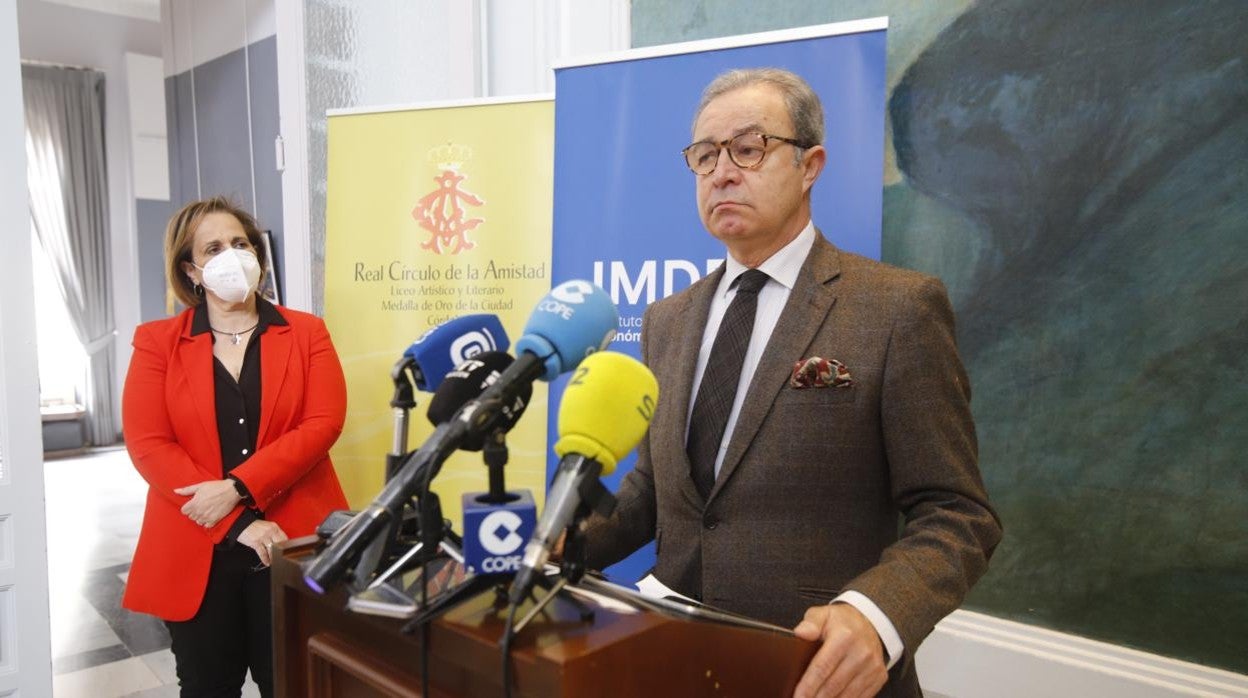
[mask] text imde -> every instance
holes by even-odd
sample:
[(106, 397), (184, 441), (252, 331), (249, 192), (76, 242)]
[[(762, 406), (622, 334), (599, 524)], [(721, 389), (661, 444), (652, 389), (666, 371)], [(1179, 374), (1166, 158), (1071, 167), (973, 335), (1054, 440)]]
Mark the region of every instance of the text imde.
[[(658, 276), (660, 260), (645, 260), (639, 263), (615, 260), (605, 263), (601, 261), (593, 261), (593, 281), (599, 287), (609, 291), (613, 302), (618, 306), (626, 302), (633, 305), (641, 303), (643, 296), (645, 305), (654, 302), (660, 290), (665, 298), (687, 287), (701, 278), (698, 266), (689, 260), (669, 259), (662, 261), (662, 288)], [(722, 263), (724, 259), (707, 259), (704, 266), (705, 274), (711, 273)], [(630, 272), (629, 265), (635, 267)]]

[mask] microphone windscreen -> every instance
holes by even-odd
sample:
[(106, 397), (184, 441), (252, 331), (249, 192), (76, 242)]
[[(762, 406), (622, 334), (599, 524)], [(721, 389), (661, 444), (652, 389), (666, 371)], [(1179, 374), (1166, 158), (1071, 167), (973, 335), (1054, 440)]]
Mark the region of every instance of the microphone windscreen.
[[(447, 374), (428, 404), (427, 415), (430, 422), (436, 426), (450, 420), (464, 405), (480, 396), (515, 359), (502, 351), (488, 351), (476, 355), (457, 366)], [(500, 428), (508, 432), (519, 419), (527, 407), (532, 391), (532, 385), (526, 385), (520, 391), (515, 402), (502, 408), (503, 421)], [(460, 448), (470, 451), (480, 451), (488, 434), (470, 434)]]
[(544, 359), (546, 371), (541, 378), (548, 381), (576, 367), (585, 357), (606, 347), (614, 337), (618, 321), (618, 314), (609, 294), (589, 281), (571, 280), (554, 287), (538, 304), (530, 316), (520, 339), (516, 342), (515, 351), (517, 356), (526, 351)]
[(445, 375), (466, 360), (482, 352), (505, 351), (509, 346), (509, 340), (499, 318), (491, 314), (475, 314), (457, 317), (446, 321), (429, 330), (409, 346), (404, 355), (412, 359), (416, 365), (416, 388), (425, 391), (434, 391), (438, 389)]
[(558, 415), (558, 440), (553, 449), (561, 457), (573, 452), (596, 460), (602, 465), (604, 476), (613, 472), (617, 462), (632, 450), (646, 433), (658, 399), (658, 384), (654, 375), (644, 364), (628, 355), (603, 350), (586, 357), (573, 374), (563, 394)]

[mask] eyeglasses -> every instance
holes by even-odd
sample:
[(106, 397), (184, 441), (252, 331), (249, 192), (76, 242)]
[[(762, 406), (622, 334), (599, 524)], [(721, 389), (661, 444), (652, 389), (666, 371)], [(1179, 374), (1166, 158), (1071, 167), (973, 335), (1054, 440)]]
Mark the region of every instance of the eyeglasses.
[(757, 132), (747, 132), (719, 142), (702, 141), (691, 144), (682, 150), (687, 165), (696, 175), (709, 175), (714, 171), (718, 163), (720, 151), (727, 146), (730, 159), (739, 167), (747, 169), (755, 168), (761, 164), (767, 152), (769, 141), (777, 141), (790, 144), (798, 148), (813, 147), (791, 138)]

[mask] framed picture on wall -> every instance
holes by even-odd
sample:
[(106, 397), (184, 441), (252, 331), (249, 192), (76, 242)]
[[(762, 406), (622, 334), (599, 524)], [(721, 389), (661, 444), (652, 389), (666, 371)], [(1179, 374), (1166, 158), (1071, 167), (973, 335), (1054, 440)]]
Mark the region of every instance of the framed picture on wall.
[(281, 304), (279, 290), (280, 286), (271, 231), (265, 230), (262, 235), (266, 260), (265, 273), (258, 290), (264, 298), (275, 304)]

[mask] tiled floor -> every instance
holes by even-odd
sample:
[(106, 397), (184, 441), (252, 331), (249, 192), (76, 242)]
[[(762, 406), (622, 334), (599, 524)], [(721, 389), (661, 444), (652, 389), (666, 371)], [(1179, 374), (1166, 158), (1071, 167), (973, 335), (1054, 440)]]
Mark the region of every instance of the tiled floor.
[[(80, 457), (49, 460), (45, 464), (54, 696), (58, 698), (177, 697), (178, 689), (167, 631), (158, 619), (122, 610), (120, 601), (142, 518), (146, 486), (132, 466), (125, 451), (117, 448)], [(242, 695), (258, 697), (254, 684), (248, 683)]]

